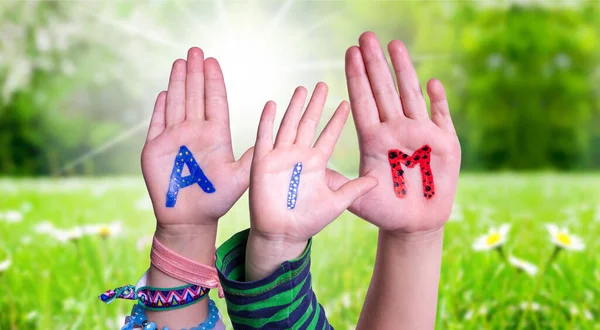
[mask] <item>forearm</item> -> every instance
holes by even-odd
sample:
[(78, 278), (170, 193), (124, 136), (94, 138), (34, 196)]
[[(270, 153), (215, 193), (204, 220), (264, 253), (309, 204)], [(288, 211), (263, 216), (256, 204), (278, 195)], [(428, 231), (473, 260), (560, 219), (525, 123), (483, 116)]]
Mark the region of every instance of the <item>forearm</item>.
[(380, 230), (379, 235), (377, 254), (374, 271), (363, 309), (360, 316), (357, 329), (433, 329), (435, 324), (443, 240), (443, 228), (426, 233), (414, 234), (393, 234)]
[[(205, 265), (213, 266), (217, 228), (216, 221), (214, 225), (206, 225), (200, 226), (194, 225), (187, 228), (177, 228), (175, 231), (162, 228), (157, 228), (155, 235), (158, 241), (178, 254), (182, 256)], [(203, 299), (202, 301), (183, 308), (173, 310), (156, 312), (147, 311), (147, 316), (149, 320), (154, 322), (161, 327), (167, 326), (174, 329), (188, 328), (202, 323), (208, 317), (208, 299)], [(151, 264), (148, 274), (148, 286), (163, 288), (177, 287), (187, 284), (164, 273)]]
[[(249, 241), (249, 231), (244, 231), (237, 234), (221, 245), (217, 251), (217, 257), (216, 264), (223, 287), (228, 308), (228, 312), (234, 328), (281, 329), (330, 329), (324, 310), (317, 300), (311, 286), (310, 263), (310, 256), (311, 242), (307, 241), (298, 257), (280, 262), (273, 271), (262, 277), (272, 267), (273, 257), (265, 253), (270, 246), (258, 245)], [(245, 274), (246, 264), (246, 256), (251, 253), (246, 249), (255, 249), (270, 259), (269, 266), (250, 267), (260, 279), (256, 280), (249, 280)], [(260, 258), (257, 252), (255, 257)]]

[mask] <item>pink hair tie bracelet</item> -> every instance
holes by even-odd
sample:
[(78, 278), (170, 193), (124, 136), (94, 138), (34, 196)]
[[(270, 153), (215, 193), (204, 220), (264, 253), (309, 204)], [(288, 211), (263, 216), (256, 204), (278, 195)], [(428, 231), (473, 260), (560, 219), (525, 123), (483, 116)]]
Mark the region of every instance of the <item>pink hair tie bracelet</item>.
[(169, 249), (161, 243), (154, 236), (151, 254), (151, 263), (161, 271), (170, 276), (186, 283), (193, 284), (207, 288), (218, 288), (218, 296), (223, 299), (224, 293), (217, 274), (216, 268), (201, 264), (180, 255)]

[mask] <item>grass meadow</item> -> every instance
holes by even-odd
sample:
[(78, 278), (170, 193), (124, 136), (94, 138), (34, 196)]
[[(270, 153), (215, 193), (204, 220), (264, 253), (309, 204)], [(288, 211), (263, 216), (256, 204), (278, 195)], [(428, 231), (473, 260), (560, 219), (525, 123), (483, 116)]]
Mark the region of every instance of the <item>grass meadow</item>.
[[(600, 329), (600, 207), (600, 175), (530, 174), (470, 174), (462, 176), (452, 217), (446, 226), (443, 263), (439, 294), (437, 329)], [(149, 245), (155, 222), (142, 178), (101, 178), (97, 179), (0, 179), (0, 265), (6, 260), (0, 272), (0, 329), (120, 329), (124, 315), (130, 311), (132, 302), (119, 300), (105, 306), (96, 297), (106, 290), (137, 281), (149, 264)], [(314, 239), (312, 271), (315, 291), (335, 329), (354, 329), (368, 287), (375, 257), (377, 229), (350, 214), (344, 214)], [(236, 232), (248, 226), (247, 200), (245, 196), (220, 223), (218, 242), (222, 242)], [(556, 248), (545, 225), (550, 223), (565, 226), (586, 244), (582, 252)], [(505, 223), (511, 226), (501, 247), (477, 252), (473, 246), (478, 237)], [(519, 270), (503, 259), (500, 250), (506, 258), (511, 255), (529, 262), (528, 272)], [(47, 222), (62, 230), (66, 236), (61, 239), (43, 232)], [(73, 234), (73, 227), (98, 225), (90, 235)], [(493, 233), (487, 242), (498, 242), (499, 236)], [(223, 300), (217, 302), (221, 311), (226, 312)], [(210, 292), (214, 300), (217, 292)]]

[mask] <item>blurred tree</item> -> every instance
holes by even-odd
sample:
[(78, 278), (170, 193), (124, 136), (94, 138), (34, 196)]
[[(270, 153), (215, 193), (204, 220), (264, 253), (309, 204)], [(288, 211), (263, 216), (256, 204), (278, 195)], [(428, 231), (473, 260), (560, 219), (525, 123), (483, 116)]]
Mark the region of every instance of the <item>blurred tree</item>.
[[(528, 2), (507, 1), (503, 2), (376, 2), (351, 2), (350, 16), (357, 19), (342, 23), (344, 29), (356, 30), (357, 34), (365, 30), (376, 31), (383, 45), (392, 39), (401, 39), (407, 44), (423, 86), (429, 78), (436, 77), (444, 83), (463, 151), (463, 169), (532, 169), (547, 168), (564, 169), (587, 168), (600, 165), (600, 151), (594, 141), (600, 141), (598, 125), (598, 82), (600, 75), (600, 46), (597, 40), (600, 25), (597, 2), (564, 3)], [(352, 138), (346, 143), (355, 143)]]
[(589, 164), (591, 131), (588, 124), (592, 116), (594, 92), (591, 74), (598, 66), (598, 56), (599, 48), (596, 31), (600, 18), (595, 10), (587, 5), (580, 8), (514, 4), (508, 7), (477, 7), (469, 5), (460, 8), (457, 17), (460, 25), (460, 43), (462, 50), (460, 65), (466, 76), (465, 86), (459, 93), (469, 126), (468, 137), (481, 167), (492, 169), (508, 168), (519, 169), (550, 168), (565, 169), (581, 168)]
[[(124, 44), (134, 31), (128, 30), (125, 22), (135, 21), (131, 16), (132, 3), (124, 2), (17, 2), (0, 2), (0, 116), (0, 173), (7, 175), (94, 173), (110, 173), (138, 170), (139, 152), (144, 135), (143, 129), (124, 143), (106, 152), (100, 157), (84, 159), (71, 169), (65, 167), (87, 153), (101, 148), (117, 134), (140, 123), (139, 114), (147, 112), (153, 101), (147, 94), (148, 84), (132, 84), (129, 79), (142, 76), (147, 77), (162, 70), (148, 70), (148, 61), (136, 58), (157, 44), (142, 38)], [(159, 6), (155, 5), (146, 11), (151, 14), (162, 11)]]
[[(270, 30), (264, 23), (271, 24), (277, 30), (276, 18), (293, 26), (305, 27), (304, 23), (295, 25), (285, 20), (301, 21), (283, 9), (295, 6), (312, 17), (318, 16), (320, 8), (336, 7), (331, 3), (315, 4), (298, 2), (207, 2), (138, 0), (134, 2), (113, 1), (107, 2), (0, 2), (0, 89), (3, 93), (0, 97), (0, 175), (135, 173), (139, 171), (139, 156), (156, 94), (166, 88), (171, 64), (174, 59), (184, 57), (188, 48), (194, 45), (203, 46), (207, 56), (214, 56), (218, 38), (247, 23), (250, 31)], [(322, 47), (316, 42), (309, 42), (301, 48), (308, 58), (303, 67), (319, 54)], [(311, 74), (298, 73), (299, 69), (287, 75), (290, 83), (317, 82)], [(255, 135), (255, 127), (244, 121), (234, 132), (246, 139)], [(297, 46), (305, 39), (297, 38), (281, 48), (285, 51)], [(304, 29), (291, 30), (291, 37), (304, 36)], [(232, 66), (223, 69), (228, 74)], [(230, 101), (244, 102), (232, 97)], [(237, 21), (242, 16), (247, 22)], [(227, 46), (227, 40), (218, 46)]]

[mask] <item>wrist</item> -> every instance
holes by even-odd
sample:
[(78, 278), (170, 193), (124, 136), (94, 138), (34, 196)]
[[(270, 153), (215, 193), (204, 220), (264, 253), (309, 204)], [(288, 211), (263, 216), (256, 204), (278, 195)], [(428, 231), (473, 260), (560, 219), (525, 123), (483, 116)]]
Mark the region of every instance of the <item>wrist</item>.
[(217, 229), (217, 222), (213, 224), (207, 225), (195, 225), (187, 224), (162, 226), (158, 224), (154, 235), (158, 241), (171, 250), (182, 256), (201, 263), (209, 265), (212, 264), (215, 248)]
[(429, 260), (433, 261), (438, 259), (438, 254), (441, 258), (443, 243), (444, 226), (436, 229), (410, 233), (402, 232), (393, 232), (380, 230), (378, 241), (377, 256), (384, 255), (387, 257), (415, 260)]
[(443, 240), (444, 226), (440, 226), (442, 227), (425, 230), (413, 232), (408, 232), (388, 230), (380, 229), (380, 237), (397, 242), (402, 243), (414, 243), (436, 241)]
[[(163, 226), (157, 225), (154, 237), (162, 244), (179, 255), (205, 265), (214, 267), (214, 259), (217, 228), (217, 223), (209, 225), (184, 224)], [(148, 312), (147, 317), (157, 323), (180, 328), (187, 325), (197, 323), (206, 318), (208, 314), (207, 302), (202, 302), (180, 309), (166, 312)], [(147, 285), (162, 288), (177, 287), (183, 285), (188, 284), (163, 272), (151, 264), (148, 272)]]
[[(202, 264), (213, 267), (214, 260), (217, 226), (216, 221), (214, 225), (174, 225), (164, 226), (158, 225), (155, 234), (156, 239), (165, 246), (179, 255)], [(149, 285), (161, 287), (171, 287), (186, 284), (169, 276), (158, 269), (154, 265), (150, 265), (148, 276)]]
[(293, 260), (299, 258), (305, 251), (309, 240), (292, 240), (284, 235), (278, 236), (268, 235), (270, 236), (264, 236), (250, 228), (246, 249), (246, 281), (255, 281), (266, 277), (276, 270), (283, 262)]

